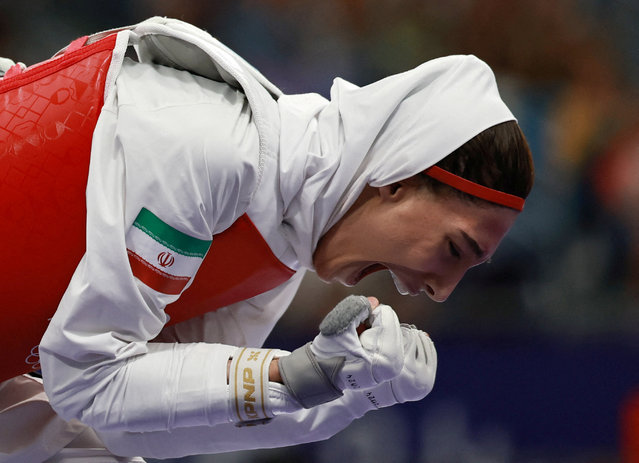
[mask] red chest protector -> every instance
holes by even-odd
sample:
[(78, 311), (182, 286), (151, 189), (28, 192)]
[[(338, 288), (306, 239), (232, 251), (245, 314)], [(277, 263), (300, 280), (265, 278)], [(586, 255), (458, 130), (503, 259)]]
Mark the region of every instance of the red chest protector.
[[(0, 241), (2, 245), (0, 283), (0, 338), (2, 342), (2, 361), (0, 365), (0, 381), (39, 368), (37, 346), (85, 250), (86, 190), (92, 136), (103, 102), (105, 81), (116, 39), (115, 34), (89, 45), (84, 45), (86, 38), (73, 42), (64, 54), (21, 72), (10, 72), (0, 84)], [(295, 273), (278, 260), (248, 217), (244, 215), (222, 234), (216, 235), (193, 283), (176, 302), (166, 307), (173, 324), (268, 291), (289, 279)]]

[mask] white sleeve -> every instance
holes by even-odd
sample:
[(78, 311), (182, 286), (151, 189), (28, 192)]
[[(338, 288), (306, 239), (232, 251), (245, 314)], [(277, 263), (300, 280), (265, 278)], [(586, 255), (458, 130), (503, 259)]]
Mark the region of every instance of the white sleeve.
[(304, 409), (294, 413), (278, 416), (266, 424), (260, 425), (239, 427), (229, 423), (210, 427), (197, 427), (178, 429), (171, 432), (164, 431), (139, 433), (129, 432), (105, 432), (99, 434), (109, 450), (118, 455), (126, 456), (135, 455), (154, 458), (168, 458), (199, 454), (210, 454), (253, 449), (282, 447), (328, 439), (348, 426), (352, 421), (361, 417), (368, 411), (373, 409), (360, 392), (346, 391), (342, 398), (308, 409)]
[[(164, 307), (178, 297), (153, 290), (133, 276), (127, 253), (127, 234), (142, 207), (149, 208), (170, 226), (191, 237), (206, 240), (230, 225), (245, 207), (255, 186), (254, 164), (257, 157), (257, 134), (250, 131), (250, 114), (242, 96), (233, 90), (179, 71), (148, 66), (126, 66), (106, 102), (94, 134), (87, 194), (87, 230), (86, 251), (41, 342), (40, 353), (46, 392), (55, 410), (67, 420), (77, 418), (97, 429), (150, 431), (216, 424), (224, 413), (216, 414), (226, 390), (226, 364), (233, 347), (220, 344), (155, 344), (147, 342), (158, 334), (166, 322)], [(230, 137), (227, 126), (246, 129)], [(238, 101), (230, 107), (223, 102)]]

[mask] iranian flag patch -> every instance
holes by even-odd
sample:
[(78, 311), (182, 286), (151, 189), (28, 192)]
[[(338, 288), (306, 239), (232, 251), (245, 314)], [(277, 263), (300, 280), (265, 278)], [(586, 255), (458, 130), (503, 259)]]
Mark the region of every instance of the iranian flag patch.
[(190, 280), (194, 276), (211, 244), (211, 240), (201, 240), (190, 236), (179, 231), (165, 223), (149, 210), (143, 207), (126, 236), (127, 251), (131, 268), (134, 276), (151, 288), (162, 293), (174, 295), (180, 294)]

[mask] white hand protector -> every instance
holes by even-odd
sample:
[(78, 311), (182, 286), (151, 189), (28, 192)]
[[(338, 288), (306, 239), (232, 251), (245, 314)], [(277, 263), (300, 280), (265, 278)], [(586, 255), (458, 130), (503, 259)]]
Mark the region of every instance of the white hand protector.
[(369, 390), (357, 393), (367, 400), (369, 409), (388, 407), (397, 403), (420, 400), (427, 396), (433, 389), (437, 366), (437, 354), (433, 343), (429, 336), (412, 325), (401, 324), (405, 354), (403, 368), (400, 374), (391, 380)]
[[(292, 396), (306, 409), (335, 399), (341, 396), (344, 389), (369, 388), (392, 379), (399, 374), (403, 366), (404, 350), (400, 325), (396, 314), (389, 306), (379, 305), (373, 310), (368, 299), (362, 296), (349, 296), (338, 304), (325, 318), (320, 325), (320, 334), (310, 343), (294, 351), (290, 356), (282, 357), (279, 361), (280, 373)], [(371, 325), (359, 336), (356, 328), (365, 321)]]

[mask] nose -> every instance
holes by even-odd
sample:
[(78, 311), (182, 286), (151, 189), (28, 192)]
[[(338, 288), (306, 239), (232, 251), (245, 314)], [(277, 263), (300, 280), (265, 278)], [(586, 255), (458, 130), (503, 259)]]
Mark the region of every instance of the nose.
[(463, 277), (466, 271), (465, 269), (460, 271), (454, 272), (444, 275), (440, 275), (427, 282), (426, 291), (429, 297), (436, 302), (443, 302), (447, 300)]

